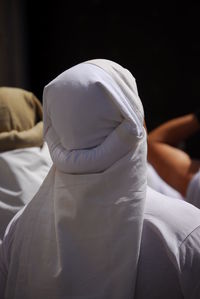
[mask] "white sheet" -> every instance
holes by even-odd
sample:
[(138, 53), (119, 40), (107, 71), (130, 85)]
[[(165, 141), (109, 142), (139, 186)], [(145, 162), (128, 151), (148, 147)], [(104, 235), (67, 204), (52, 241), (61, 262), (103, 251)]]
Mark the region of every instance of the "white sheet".
[(15, 214), (20, 209), (30, 201), (38, 190), (49, 170), (52, 164), (52, 161), (50, 157), (48, 148), (46, 142), (42, 148), (34, 147), (22, 149), (13, 150), (0, 153), (0, 239), (2, 239), (6, 227), (11, 219)]
[(187, 187), (186, 199), (187, 201), (195, 206), (200, 209), (200, 169), (193, 177), (189, 184), (188, 189)]
[[(6, 292), (7, 298), (57, 298), (76, 298), (99, 299), (134, 298), (134, 292), (142, 229), (146, 189), (146, 135), (143, 126), (143, 109), (138, 95), (135, 81), (131, 74), (121, 66), (110, 61), (102, 60), (93, 61), (77, 65), (59, 76), (46, 87), (44, 93), (44, 132), (54, 164), (37, 194), (26, 208), (18, 223), (12, 246)], [(110, 150), (114, 142), (115, 146), (112, 152), (114, 160)]]
[[(138, 274), (136, 288), (136, 299), (153, 299), (157, 298), (168, 299), (195, 299), (200, 297), (200, 283), (199, 279), (200, 259), (200, 211), (192, 205), (178, 199), (168, 197), (157, 192), (148, 187), (144, 215), (144, 221), (140, 254), (138, 269)], [(3, 244), (0, 248), (0, 298), (3, 297), (2, 291), (7, 278), (7, 274), (9, 267), (9, 261), (12, 250), (12, 241), (14, 237), (18, 222), (22, 213), (22, 209), (15, 217), (10, 224), (7, 230)]]
[(200, 298), (200, 282), (199, 278), (200, 266), (200, 210), (185, 201), (163, 195), (148, 187), (147, 193), (147, 197), (145, 209), (144, 222), (140, 258), (136, 291), (136, 299), (153, 299), (157, 298), (168, 299), (195, 299)]

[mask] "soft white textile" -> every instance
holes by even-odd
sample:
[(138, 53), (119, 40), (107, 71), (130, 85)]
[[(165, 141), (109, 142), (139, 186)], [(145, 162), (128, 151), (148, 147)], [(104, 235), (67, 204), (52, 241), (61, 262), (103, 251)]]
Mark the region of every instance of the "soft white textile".
[(6, 298), (35, 299), (51, 298), (124, 299), (134, 298), (134, 293), (138, 260), (141, 238), (146, 190), (146, 135), (143, 126), (143, 109), (138, 95), (135, 81), (133, 77), (127, 70), (115, 63), (107, 60), (94, 60), (76, 66), (63, 73), (45, 87), (43, 100), (44, 106), (44, 135), (49, 147), (52, 158), (54, 164), (37, 194), (25, 209), (17, 225), (8, 259), (9, 269), (6, 285)]
[(200, 169), (193, 177), (189, 184), (188, 189), (187, 187), (186, 199), (187, 201), (195, 206), (200, 209)]
[(157, 192), (148, 187), (145, 210), (143, 231), (140, 256), (138, 270), (138, 276), (136, 290), (136, 299), (153, 299), (157, 298), (168, 299), (196, 299), (200, 298), (200, 281), (199, 277), (200, 269), (200, 210), (188, 203), (182, 200), (165, 196)]
[(20, 209), (32, 199), (35, 194), (38, 190), (41, 184), (48, 172), (52, 164), (52, 161), (50, 157), (48, 148), (46, 143), (44, 143), (43, 148), (35, 147), (20, 149), (13, 150), (0, 153), (0, 222), (0, 239), (2, 239), (6, 227), (11, 219), (15, 214)]
[(147, 182), (148, 186), (161, 193), (170, 197), (182, 199), (184, 199), (182, 195), (172, 187), (163, 180), (159, 175), (153, 166), (149, 163), (147, 163)]
[[(178, 199), (166, 197), (148, 187), (144, 215), (144, 221), (138, 271), (135, 299), (153, 299), (157, 298), (168, 299), (195, 299), (200, 298), (200, 282), (199, 278), (200, 268), (200, 210), (184, 201)], [(12, 249), (12, 244), (16, 229), (22, 213), (22, 209), (13, 219), (8, 228), (2, 245), (0, 248), (0, 298), (1, 298), (8, 271)], [(116, 248), (112, 247), (111, 250), (114, 252)]]

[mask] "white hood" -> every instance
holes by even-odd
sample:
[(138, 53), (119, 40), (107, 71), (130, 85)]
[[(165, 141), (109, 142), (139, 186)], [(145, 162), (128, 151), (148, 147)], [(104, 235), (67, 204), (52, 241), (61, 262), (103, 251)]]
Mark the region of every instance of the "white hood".
[[(64, 72), (46, 86), (44, 90), (43, 106), (44, 110), (44, 136), (48, 144), (51, 156), (54, 164), (39, 191), (27, 207), (19, 221), (11, 258), (11, 269), (7, 287), (7, 298), (39, 298), (114, 299), (133, 299), (137, 270), (137, 266), (140, 247), (146, 191), (146, 135), (143, 126), (143, 108), (137, 92), (136, 83), (130, 72), (114, 62), (98, 59), (79, 64)], [(13, 258), (20, 252), (19, 259)]]

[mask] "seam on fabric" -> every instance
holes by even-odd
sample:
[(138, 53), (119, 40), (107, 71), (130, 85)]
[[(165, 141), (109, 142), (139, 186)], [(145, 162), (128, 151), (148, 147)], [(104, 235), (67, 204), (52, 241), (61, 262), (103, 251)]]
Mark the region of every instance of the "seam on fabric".
[(192, 233), (193, 235), (193, 232), (197, 230), (199, 227), (200, 229), (200, 225), (199, 225), (193, 229), (184, 239), (180, 244), (179, 247), (180, 248), (183, 244), (191, 235)]

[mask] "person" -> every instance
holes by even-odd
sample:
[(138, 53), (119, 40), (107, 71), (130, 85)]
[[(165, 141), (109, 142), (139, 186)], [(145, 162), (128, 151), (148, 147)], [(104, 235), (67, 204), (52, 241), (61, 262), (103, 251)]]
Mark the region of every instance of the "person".
[[(51, 299), (70, 298), (104, 299), (155, 298), (198, 298), (200, 294), (199, 270), (200, 266), (199, 237), (200, 211), (186, 202), (171, 200), (147, 186), (147, 139), (144, 125), (144, 113), (142, 104), (138, 94), (136, 82), (133, 76), (127, 69), (112, 61), (104, 59), (96, 59), (77, 64), (59, 75), (44, 88), (43, 98), (44, 116), (44, 137), (47, 142), (53, 162), (51, 169), (37, 193), (27, 206), (13, 218), (7, 228), (0, 250), (0, 294), (2, 298), (47, 298)], [(179, 209), (181, 216), (176, 219), (174, 208)], [(155, 258), (153, 248), (155, 248), (159, 259)], [(172, 279), (167, 280), (172, 272)]]
[(1, 173), (0, 178), (0, 240), (2, 239), (6, 228), (9, 222), (16, 213), (26, 204), (30, 201), (39, 188), (52, 163), (46, 143), (43, 142), (42, 127), (43, 129), (42, 112), (42, 105), (33, 93), (23, 89), (11, 87), (0, 87), (0, 169)]
[[(168, 195), (169, 189), (173, 189), (174, 191), (175, 197), (184, 199), (199, 208), (200, 208), (200, 201), (199, 197), (200, 193), (200, 187), (199, 180), (200, 174), (199, 170), (200, 166), (200, 160), (192, 157), (183, 147), (183, 143), (190, 137), (192, 136), (200, 130), (200, 124), (196, 113), (191, 113), (171, 119), (149, 132), (148, 137), (148, 160), (150, 165), (149, 170), (149, 184), (154, 188)], [(155, 179), (157, 175), (159, 179)], [(164, 187), (167, 183), (168, 187)]]

